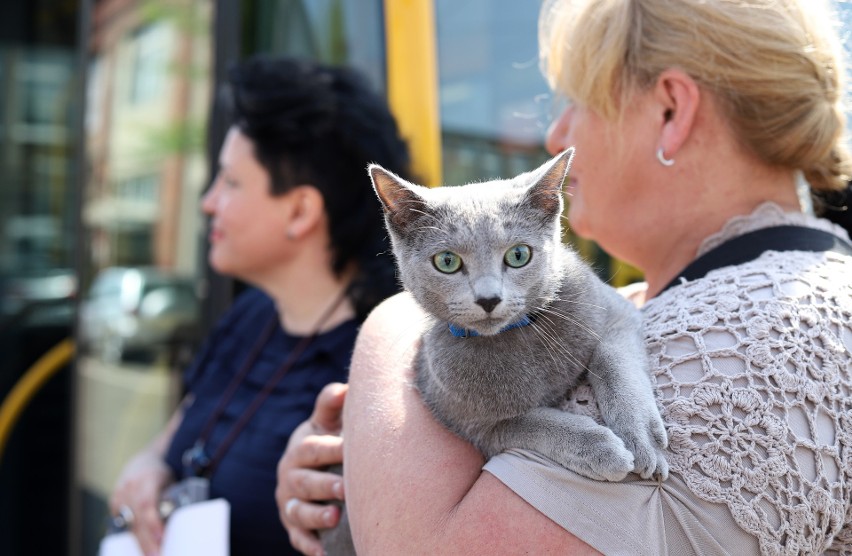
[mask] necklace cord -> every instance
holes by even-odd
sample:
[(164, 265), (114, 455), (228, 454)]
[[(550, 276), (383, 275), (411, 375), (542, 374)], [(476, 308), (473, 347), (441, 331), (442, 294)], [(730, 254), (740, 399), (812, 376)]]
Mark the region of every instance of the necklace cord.
[[(253, 416), (269, 396), (275, 387), (292, 368), (304, 352), (320, 333), (321, 329), (346, 297), (347, 290), (344, 290), (327, 310), (322, 314), (310, 335), (302, 338), (276, 372), (255, 397), (233, 426), (217, 448), (213, 456), (200, 471), (199, 475), (211, 476), (225, 454)], [(278, 316), (276, 313), (245, 360), (240, 370), (234, 377), (208, 420), (192, 450), (196, 450), (201, 454), (216, 424), (256, 361), (262, 350), (270, 339), (278, 323)]]

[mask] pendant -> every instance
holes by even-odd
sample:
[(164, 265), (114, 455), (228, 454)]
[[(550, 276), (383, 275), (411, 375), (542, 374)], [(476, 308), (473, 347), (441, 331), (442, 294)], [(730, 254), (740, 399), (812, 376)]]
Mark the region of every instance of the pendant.
[(182, 456), (182, 462), (184, 469), (184, 475), (188, 477), (200, 477), (205, 475), (211, 463), (211, 460), (206, 451), (204, 442), (199, 440), (190, 448), (185, 451)]

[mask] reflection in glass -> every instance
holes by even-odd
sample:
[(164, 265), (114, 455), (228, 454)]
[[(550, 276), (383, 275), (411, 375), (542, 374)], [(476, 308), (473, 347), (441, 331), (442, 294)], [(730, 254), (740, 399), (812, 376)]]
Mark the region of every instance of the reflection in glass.
[[(449, 0), (435, 0), (436, 11), (444, 183), (454, 184), (515, 175), (536, 167), (549, 157), (542, 145), (546, 128), (565, 104), (550, 92), (538, 66), (537, 25), (538, 5), (512, 0), (471, 0), (464, 2)], [(566, 236), (607, 280), (618, 286), (640, 278), (637, 271), (610, 258), (593, 243), (573, 236), (568, 229)]]
[(382, 0), (259, 0), (254, 15), (254, 31), (245, 47), (246, 53), (265, 52), (306, 57), (335, 65), (349, 65), (365, 73), (378, 90), (384, 89), (384, 34), (382, 14)]
[(82, 508), (82, 554), (95, 554), (106, 525), (108, 497), (124, 463), (159, 432), (176, 406), (181, 393), (181, 373), (198, 338), (201, 291), (201, 242), (203, 223), (198, 201), (207, 179), (205, 132), (209, 109), (213, 1), (99, 0), (93, 5), (86, 114), (86, 150), (88, 169), (82, 217), (88, 247), (81, 290), (78, 336), (77, 486)]
[(508, 0), (473, 0), (469, 2), (437, 0), (435, 4), (436, 13), (443, 157), (445, 183), (466, 183), (470, 181), (512, 175), (534, 168), (548, 157), (542, 146), (546, 122), (542, 119), (543, 107), (550, 95), (537, 63), (537, 11), (535, 6)]

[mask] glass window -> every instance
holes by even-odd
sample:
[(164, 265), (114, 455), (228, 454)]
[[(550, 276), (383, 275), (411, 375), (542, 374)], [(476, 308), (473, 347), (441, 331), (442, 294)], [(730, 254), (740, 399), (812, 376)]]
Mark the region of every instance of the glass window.
[(441, 123), (445, 133), (487, 138), (497, 142), (535, 147), (541, 145), (545, 123), (542, 112), (549, 94), (547, 86), (539, 70), (537, 40), (537, 11), (534, 5), (508, 0), (472, 0), (464, 2), (449, 0), (437, 0), (435, 4), (438, 42), (441, 112)]
[[(437, 36), (441, 133), (444, 183), (459, 184), (498, 177), (510, 177), (536, 167), (549, 157), (543, 146), (545, 130), (556, 113), (556, 104), (540, 71), (538, 61), (537, 27), (538, 5), (510, 0), (471, 0), (464, 2), (449, 0), (435, 0)], [(568, 229), (566, 236), (606, 279), (618, 286), (640, 278), (638, 271), (611, 259), (593, 243), (573, 236)]]
[(76, 416), (77, 495), (82, 505), (82, 555), (95, 554), (106, 525), (108, 498), (123, 465), (160, 431), (178, 403), (186, 354), (193, 351), (200, 308), (202, 215), (199, 205), (208, 170), (204, 138), (210, 106), (213, 14), (214, 0), (146, 0), (121, 3), (120, 11), (113, 0), (94, 1), (85, 124), (87, 179), (81, 216), (87, 243), (79, 313)]
[(72, 67), (69, 63), (68, 53), (60, 51), (46, 50), (36, 52), (31, 52), (25, 57), (21, 69), (19, 80), (22, 89), (20, 98), (25, 102), (25, 107), (22, 111), (23, 122), (34, 124), (64, 124), (68, 115), (62, 112), (63, 104), (60, 97), (66, 93), (65, 89), (72, 73)]
[(349, 64), (365, 73), (378, 90), (384, 89), (384, 32), (382, 14), (382, 0), (259, 0), (254, 14), (246, 22), (248, 40), (244, 47), (245, 53), (264, 52), (302, 56), (336, 65)]
[(140, 104), (159, 98), (165, 91), (169, 59), (173, 56), (171, 40), (172, 36), (170, 26), (164, 22), (156, 22), (143, 27), (134, 34), (131, 40), (133, 51), (132, 79), (130, 93), (131, 103)]
[(116, 195), (119, 200), (135, 203), (157, 203), (159, 194), (159, 176), (155, 175), (149, 175), (147, 176), (129, 178), (120, 182), (116, 189)]
[[(76, 180), (79, 164), (75, 124), (82, 109), (79, 88), (76, 46), (81, 43), (76, 18), (80, 2), (73, 0), (65, 2), (2, 2), (0, 29), (0, 281), (0, 353), (4, 354), (0, 371), (0, 400), (4, 400), (3, 433), (0, 437), (0, 554), (64, 554), (70, 542), (72, 514), (67, 511), (70, 496), (72, 355), (69, 350), (78, 280), (74, 269)], [(44, 500), (59, 510), (45, 518)], [(49, 364), (34, 365), (50, 352)]]

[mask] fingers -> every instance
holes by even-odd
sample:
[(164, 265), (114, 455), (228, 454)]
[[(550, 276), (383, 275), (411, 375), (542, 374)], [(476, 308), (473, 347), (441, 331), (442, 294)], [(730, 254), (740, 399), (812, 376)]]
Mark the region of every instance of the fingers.
[(341, 419), (342, 411), (348, 386), (341, 383), (330, 383), (323, 388), (319, 395), (315, 404), (313, 412), (309, 420), (314, 429), (317, 434), (339, 433), (342, 424)]
[(120, 508), (124, 506), (130, 510), (131, 519), (128, 525), (130, 530), (135, 536), (144, 555), (152, 555), (159, 554), (164, 529), (164, 525), (157, 507), (158, 493), (153, 493), (143, 485), (133, 482), (129, 482), (115, 492), (110, 504), (114, 515), (118, 514)]
[[(334, 505), (320, 505), (302, 501), (294, 498), (285, 505), (285, 514), (284, 519), (289, 523), (293, 524), (287, 529), (291, 537), (291, 542), (297, 547), (301, 546), (300, 550), (307, 554), (323, 554), (321, 542), (317, 534), (317, 530), (335, 527), (340, 519), (340, 508)], [(296, 542), (292, 541), (295, 537)]]
[(117, 515), (121, 506), (126, 506), (133, 515), (129, 526), (145, 555), (159, 554), (164, 526), (158, 508), (160, 494), (165, 486), (172, 480), (170, 471), (161, 459), (140, 454), (129, 462), (118, 481), (110, 501), (110, 505), (113, 515)]
[(346, 390), (345, 385), (330, 385), (320, 394), (311, 419), (300, 425), (291, 437), (288, 446), (278, 464), (275, 496), (281, 521), (288, 533), (292, 546), (306, 554), (322, 554), (322, 547), (315, 530), (334, 527), (338, 522), (340, 514), (337, 506), (311, 501), (340, 500), (344, 499), (343, 480), (340, 474), (327, 471), (328, 467), (341, 464), (343, 457), (343, 437), (322, 433), (337, 431), (340, 426), (340, 415)]
[(292, 545), (304, 554), (323, 554), (322, 546), (317, 536), (316, 530), (331, 528), (337, 525), (340, 517), (339, 507), (333, 505), (312, 503), (306, 500), (324, 500), (343, 497), (342, 477), (333, 473), (297, 468), (289, 471), (285, 476), (285, 481), (280, 480), (275, 492), (281, 521), (288, 533)]
[(308, 554), (322, 554), (322, 545), (316, 533), (317, 529), (327, 529), (336, 526), (340, 518), (340, 511), (338, 507), (333, 505), (321, 505), (303, 501), (296, 498), (292, 498), (283, 504), (279, 504), (280, 514), (280, 519), (285, 526), (290, 536), (291, 544), (302, 552)]
[(341, 464), (343, 460), (343, 437), (327, 435), (312, 435), (304, 438), (301, 442), (289, 445), (279, 465), (279, 473), (282, 464), (289, 468), (324, 468), (329, 466)]
[(329, 436), (309, 436), (300, 443), (289, 446), (279, 462), (277, 472), (276, 501), (281, 511), (293, 497), (303, 500), (344, 500), (343, 479), (339, 474), (326, 471), (326, 467), (342, 463), (342, 438)]
[(279, 483), (276, 489), (276, 499), (280, 507), (293, 498), (308, 501), (321, 501), (340, 500), (344, 498), (342, 477), (334, 473), (305, 469), (293, 469), (288, 472), (283, 481), (279, 479)]
[(319, 556), (324, 554), (321, 543), (316, 535), (310, 531), (295, 529), (288, 529), (289, 539), (292, 546), (301, 553), (308, 555), (314, 555)]
[(162, 541), (163, 529), (163, 522), (155, 505), (151, 504), (147, 504), (138, 510), (134, 510), (136, 518), (131, 529), (138, 541), (143, 554), (147, 556), (159, 554)]

